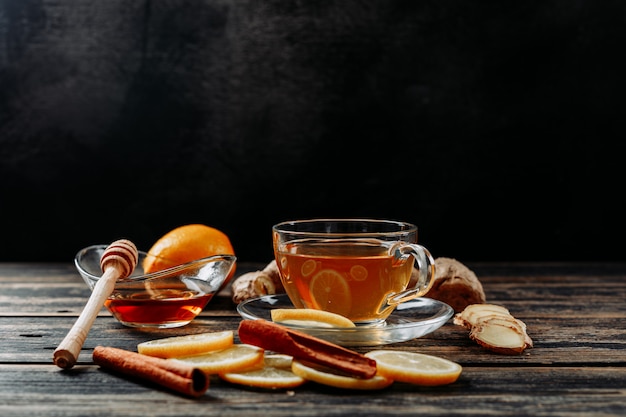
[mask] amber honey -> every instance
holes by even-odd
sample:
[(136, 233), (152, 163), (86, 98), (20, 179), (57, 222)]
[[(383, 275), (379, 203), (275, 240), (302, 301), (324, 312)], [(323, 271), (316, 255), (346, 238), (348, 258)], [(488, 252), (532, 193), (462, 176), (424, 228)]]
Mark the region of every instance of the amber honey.
[(121, 293), (105, 301), (105, 305), (118, 320), (126, 325), (138, 327), (145, 326), (156, 327), (175, 327), (185, 325), (196, 317), (211, 299), (213, 294), (200, 293), (185, 289), (177, 289), (159, 290), (150, 289), (142, 291)]
[(321, 309), (343, 315), (358, 323), (378, 322), (385, 319), (393, 308), (387, 305), (385, 301), (390, 294), (403, 291), (409, 283), (413, 266), (412, 258), (397, 259), (389, 251), (390, 242), (370, 240), (348, 242), (314, 241), (293, 241), (277, 249), (277, 258), (283, 284), (289, 297), (296, 307)]

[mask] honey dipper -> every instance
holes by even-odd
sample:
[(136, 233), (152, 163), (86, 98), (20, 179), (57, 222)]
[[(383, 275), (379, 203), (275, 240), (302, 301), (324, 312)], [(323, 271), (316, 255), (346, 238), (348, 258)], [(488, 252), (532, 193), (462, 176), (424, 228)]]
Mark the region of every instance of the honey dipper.
[(105, 301), (113, 291), (117, 280), (125, 278), (131, 275), (138, 261), (138, 252), (135, 245), (131, 241), (123, 239), (112, 243), (106, 248), (101, 257), (100, 264), (103, 274), (98, 280), (83, 310), (75, 323), (66, 336), (54, 352), (53, 359), (56, 365), (64, 369), (69, 369), (74, 366), (91, 327)]

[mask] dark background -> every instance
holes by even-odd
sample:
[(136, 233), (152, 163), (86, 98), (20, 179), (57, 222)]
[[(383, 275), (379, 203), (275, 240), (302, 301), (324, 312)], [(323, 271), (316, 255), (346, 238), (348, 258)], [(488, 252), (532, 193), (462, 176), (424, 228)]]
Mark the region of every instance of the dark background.
[(624, 261), (624, 189), (626, 3), (622, 1), (332, 1), (172, 0), (168, 1), (0, 0), (0, 261), (70, 261), (81, 247), (126, 237), (145, 250), (168, 230), (186, 223), (205, 223), (229, 234), (240, 261), (269, 261), (271, 257), (271, 224), (297, 218), (331, 216), (378, 217), (416, 222), (422, 243), (436, 256), (451, 256), (463, 261)]

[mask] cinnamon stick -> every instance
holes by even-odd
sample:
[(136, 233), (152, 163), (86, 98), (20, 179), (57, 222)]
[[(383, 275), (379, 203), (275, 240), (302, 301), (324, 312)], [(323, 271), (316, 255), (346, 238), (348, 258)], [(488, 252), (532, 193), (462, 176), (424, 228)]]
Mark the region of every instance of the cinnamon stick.
[(261, 347), (268, 350), (289, 355), (296, 359), (306, 361), (336, 369), (356, 377), (365, 378), (373, 377), (376, 373), (376, 361), (368, 357), (335, 344), (263, 319), (256, 320), (244, 320), (240, 323), (238, 332), (241, 342)]
[(97, 346), (93, 353), (93, 361), (103, 368), (149, 381), (191, 397), (198, 397), (204, 394), (209, 386), (208, 376), (201, 370), (185, 364), (160, 358), (152, 357), (134, 352), (116, 348)]

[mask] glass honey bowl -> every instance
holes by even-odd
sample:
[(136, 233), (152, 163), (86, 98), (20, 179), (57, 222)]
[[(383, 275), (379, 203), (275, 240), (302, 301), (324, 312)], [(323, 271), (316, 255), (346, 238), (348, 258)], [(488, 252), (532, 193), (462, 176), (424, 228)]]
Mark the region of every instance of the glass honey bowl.
[[(117, 281), (113, 292), (105, 302), (105, 306), (120, 323), (128, 327), (151, 328), (172, 328), (187, 325), (201, 312), (213, 297), (227, 282), (236, 263), (236, 257), (232, 255), (217, 255), (201, 259), (149, 274), (145, 274), (142, 265), (146, 257), (152, 256), (138, 250), (139, 257), (137, 266), (131, 276)], [(100, 266), (100, 259), (107, 245), (92, 245), (81, 250), (75, 255), (74, 263), (80, 275), (92, 291), (102, 273)]]

